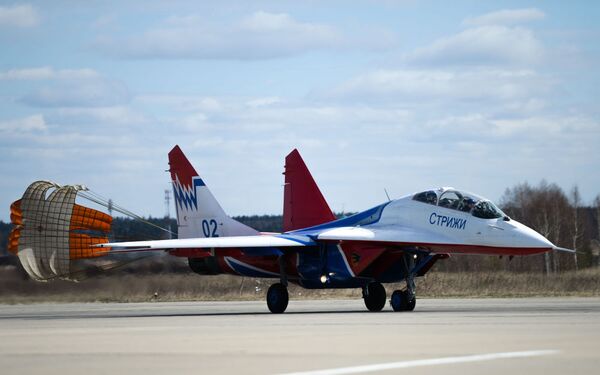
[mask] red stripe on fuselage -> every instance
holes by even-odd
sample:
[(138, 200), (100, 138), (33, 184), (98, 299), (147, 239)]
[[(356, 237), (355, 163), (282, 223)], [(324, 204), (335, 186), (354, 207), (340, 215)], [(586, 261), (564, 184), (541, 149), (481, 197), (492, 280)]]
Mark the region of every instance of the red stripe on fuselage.
[[(341, 245), (348, 243), (359, 243), (373, 246), (378, 245), (384, 248), (389, 248), (416, 247), (436, 253), (457, 254), (484, 255), (530, 255), (541, 254), (552, 250), (552, 248), (526, 247), (501, 247), (478, 245), (452, 244), (419, 243), (399, 242), (370, 241), (339, 241)], [(332, 242), (338, 242), (338, 241), (329, 241)]]

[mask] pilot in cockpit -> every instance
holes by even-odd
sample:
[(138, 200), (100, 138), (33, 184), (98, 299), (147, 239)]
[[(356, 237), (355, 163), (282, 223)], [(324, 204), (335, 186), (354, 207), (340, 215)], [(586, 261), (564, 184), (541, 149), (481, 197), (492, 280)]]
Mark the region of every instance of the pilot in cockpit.
[(429, 191), (425, 193), (425, 202), (429, 204), (436, 205), (437, 203), (437, 197), (436, 193), (432, 191)]
[(469, 197), (465, 197), (462, 201), (460, 207), (459, 205), (459, 210), (465, 212), (471, 212), (476, 203), (475, 200)]

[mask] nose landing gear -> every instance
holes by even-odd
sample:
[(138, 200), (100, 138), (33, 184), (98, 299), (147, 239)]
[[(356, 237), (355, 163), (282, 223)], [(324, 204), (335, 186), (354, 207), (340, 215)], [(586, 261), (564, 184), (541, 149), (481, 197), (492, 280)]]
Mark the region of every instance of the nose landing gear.
[(416, 297), (410, 293), (406, 290), (395, 290), (392, 294), (390, 301), (390, 305), (394, 311), (413, 311), (416, 305)]
[(395, 311), (413, 311), (416, 305), (415, 280), (414, 282), (415, 274), (415, 269), (414, 260), (417, 255), (405, 254), (403, 261), (404, 270), (406, 277), (406, 282), (407, 286), (406, 290), (397, 290), (393, 292), (390, 301), (391, 308)]

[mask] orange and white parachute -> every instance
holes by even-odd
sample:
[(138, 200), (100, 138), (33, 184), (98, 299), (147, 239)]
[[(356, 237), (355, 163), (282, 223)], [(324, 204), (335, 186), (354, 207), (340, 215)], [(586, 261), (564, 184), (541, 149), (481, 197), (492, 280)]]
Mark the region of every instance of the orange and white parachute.
[(79, 205), (75, 203), (78, 193), (88, 191), (83, 185), (67, 185), (63, 186), (47, 181), (38, 181), (31, 184), (26, 190), (22, 198), (11, 205), (11, 221), (14, 226), (8, 241), (8, 250), (17, 256), (26, 272), (35, 280), (44, 281), (56, 278), (70, 279), (72, 274), (72, 262), (79, 259), (93, 258), (105, 255), (111, 249), (92, 247), (94, 245), (108, 242), (108, 234), (111, 229), (112, 217), (100, 211)]

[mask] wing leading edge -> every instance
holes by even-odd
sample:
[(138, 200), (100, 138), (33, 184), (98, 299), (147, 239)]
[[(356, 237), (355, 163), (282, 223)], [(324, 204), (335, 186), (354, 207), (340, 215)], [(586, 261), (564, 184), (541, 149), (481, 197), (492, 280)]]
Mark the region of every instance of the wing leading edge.
[(98, 245), (95, 247), (116, 249), (115, 253), (121, 250), (149, 251), (162, 250), (180, 249), (221, 248), (233, 248), (244, 247), (248, 248), (259, 247), (298, 247), (313, 246), (317, 244), (308, 236), (296, 235), (259, 235), (257, 236), (246, 236), (224, 237), (161, 240), (159, 240), (106, 243)]

